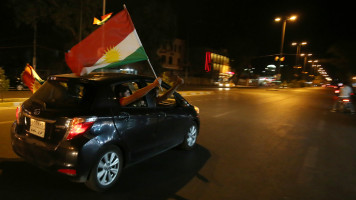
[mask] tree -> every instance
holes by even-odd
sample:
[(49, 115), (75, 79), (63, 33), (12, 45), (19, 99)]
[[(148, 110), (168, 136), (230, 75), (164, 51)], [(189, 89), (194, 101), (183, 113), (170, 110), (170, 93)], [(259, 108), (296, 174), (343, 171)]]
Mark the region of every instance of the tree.
[[(6, 78), (5, 72), (0, 66), (0, 93), (2, 94), (3, 92), (8, 90), (9, 86), (9, 79)], [(1, 94), (1, 99), (3, 102), (3, 97)]]
[(135, 1), (135, 3), (127, 5), (132, 19), (139, 36), (146, 51), (152, 63), (155, 68), (159, 73), (161, 70), (161, 62), (158, 56), (157, 51), (166, 41), (172, 41), (177, 35), (177, 16), (174, 10), (170, 1), (144, 1)]
[[(50, 38), (65, 39), (71, 38), (67, 41), (64, 41), (65, 47), (77, 43), (80, 38), (83, 38), (91, 33), (97, 27), (92, 24), (93, 17), (100, 15), (101, 1), (82, 0), (78, 1), (79, 0), (37, 0), (31, 1), (9, 0), (9, 6), (14, 9), (15, 18), (14, 19), (15, 23), (19, 26), (22, 24), (29, 25), (33, 27), (37, 24), (47, 31), (49, 26), (53, 34), (58, 33)], [(59, 41), (63, 45), (63, 40)]]
[(356, 42), (352, 40), (348, 40), (350, 41), (345, 41), (336, 43), (329, 48), (328, 51), (328, 58), (321, 60), (324, 62), (329, 65), (333, 66), (335, 75), (342, 80), (349, 79), (356, 74), (356, 65), (355, 67), (356, 59), (356, 52), (355, 48)]
[[(13, 0), (7, 0), (9, 9), (13, 9), (15, 18), (12, 20), (19, 26), (28, 26), (34, 29), (36, 24), (38, 28), (38, 47), (43, 49), (43, 51), (52, 51), (57, 57), (56, 59), (50, 58), (44, 53), (38, 56), (40, 61), (47, 60), (42, 65), (49, 66), (58, 66), (58, 62), (64, 62), (64, 53), (99, 27), (92, 24), (94, 16), (98, 18), (102, 15), (102, 1), (84, 0), (35, 0), (31, 1)], [(143, 45), (154, 67), (159, 69), (160, 62), (156, 52), (164, 40), (175, 38), (176, 34), (176, 15), (173, 11), (171, 2), (161, 1), (152, 1), (139, 0), (132, 2), (128, 2), (127, 6)], [(122, 2), (107, 1), (106, 8), (106, 13), (112, 12), (115, 14), (123, 9)], [(33, 38), (33, 31), (25, 33)]]

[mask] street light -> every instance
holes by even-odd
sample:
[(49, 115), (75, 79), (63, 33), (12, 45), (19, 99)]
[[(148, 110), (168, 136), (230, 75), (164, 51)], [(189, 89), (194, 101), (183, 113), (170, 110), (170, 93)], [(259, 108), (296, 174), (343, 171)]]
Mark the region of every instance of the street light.
[(313, 63), (317, 63), (320, 61), (316, 60), (310, 60), (307, 62), (311, 63), (311, 73), (314, 73), (315, 72), (315, 68), (313, 67), (317, 67), (319, 66)]
[(314, 66), (314, 63), (318, 63), (320, 61), (316, 60), (308, 60), (309, 64), (310, 62), (312, 67)]
[(308, 72), (306, 71), (307, 59), (309, 57), (313, 55), (310, 53), (308, 54), (304, 53), (300, 53), (300, 57), (304, 57), (303, 68), (302, 67), (302, 72), (301, 72), (304, 77)]
[(293, 41), (292, 46), (297, 46), (296, 52), (296, 56), (295, 65), (298, 66), (298, 62), (300, 53), (301, 46), (307, 45), (307, 42), (298, 42), (300, 43), (296, 42), (294, 42)]
[[(278, 57), (282, 58), (283, 56), (283, 50), (285, 34), (286, 25), (287, 21), (295, 21), (297, 18), (298, 17), (294, 15), (292, 16), (283, 18), (279, 17), (275, 18), (275, 21), (278, 22), (283, 21), (282, 32), (281, 43), (280, 52), (280, 56)], [(277, 66), (277, 73), (279, 74), (280, 72), (280, 68), (281, 60), (279, 60)], [(277, 79), (281, 78), (280, 77), (280, 76), (281, 75), (277, 75)], [(278, 79), (277, 81), (279, 81)]]

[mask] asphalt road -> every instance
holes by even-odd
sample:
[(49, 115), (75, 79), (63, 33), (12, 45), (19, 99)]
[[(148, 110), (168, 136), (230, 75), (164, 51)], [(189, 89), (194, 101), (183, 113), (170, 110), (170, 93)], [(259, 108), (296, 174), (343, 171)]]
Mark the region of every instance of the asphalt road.
[(104, 193), (96, 193), (89, 190), (82, 184), (72, 183), (61, 177), (43, 171), (24, 162), (12, 153), (9, 143), (8, 131), (14, 116), (14, 110), (1, 109), (0, 136), (0, 199), (117, 199), (192, 200), (251, 199), (255, 200), (306, 199), (320, 200), (347, 199), (356, 199), (356, 116), (345, 113), (329, 113), (332, 102), (332, 90), (319, 88), (267, 90), (263, 89), (234, 89), (228, 90), (212, 89), (209, 93), (186, 95), (187, 100), (200, 108), (201, 120), (201, 128), (197, 147), (189, 152), (173, 149), (146, 161), (126, 169), (123, 173), (119, 182), (112, 190)]

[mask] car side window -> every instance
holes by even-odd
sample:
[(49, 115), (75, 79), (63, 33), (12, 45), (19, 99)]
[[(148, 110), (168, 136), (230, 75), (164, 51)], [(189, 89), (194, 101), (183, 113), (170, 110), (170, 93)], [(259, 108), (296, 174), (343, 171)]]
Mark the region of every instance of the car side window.
[[(117, 102), (119, 103), (120, 99), (121, 98), (119, 93), (120, 93), (121, 88), (126, 88), (130, 91), (129, 92), (131, 96), (136, 90), (140, 89), (137, 83), (135, 82), (126, 82), (124, 83), (116, 84), (114, 87), (114, 91)], [(147, 103), (145, 97), (142, 98), (124, 107), (147, 107)]]
[[(158, 102), (156, 102), (156, 106), (159, 107), (172, 107), (176, 106), (176, 100), (174, 96), (175, 95), (172, 95), (170, 96), (166, 99), (162, 101)], [(161, 96), (166, 93), (169, 88), (166, 88), (162, 86), (163, 87), (155, 89), (156, 91), (156, 95)], [(151, 84), (153, 82), (147, 82), (147, 84)]]

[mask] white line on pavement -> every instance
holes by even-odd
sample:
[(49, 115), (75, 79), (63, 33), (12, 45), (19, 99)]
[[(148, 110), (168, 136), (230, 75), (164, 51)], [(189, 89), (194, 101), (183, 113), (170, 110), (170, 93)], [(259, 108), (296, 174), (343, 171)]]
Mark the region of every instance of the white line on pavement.
[(304, 167), (308, 167), (312, 168), (316, 167), (317, 160), (317, 156), (319, 149), (316, 147), (309, 147), (308, 150), (306, 157), (304, 161)]
[(324, 130), (325, 125), (325, 121), (324, 120), (320, 120), (317, 125), (317, 130), (321, 132), (322, 131)]
[(312, 181), (314, 177), (315, 170), (317, 162), (317, 159), (319, 148), (315, 147), (309, 147), (307, 151), (306, 157), (305, 157), (304, 161), (303, 166), (299, 174), (298, 180), (297, 180), (299, 184), (303, 185), (310, 184)]
[(235, 111), (229, 111), (224, 113), (223, 113), (215, 115), (215, 116), (212, 117), (216, 118), (221, 117), (234, 112)]
[(13, 123), (15, 121), (2, 121), (1, 120), (0, 125), (5, 124)]

